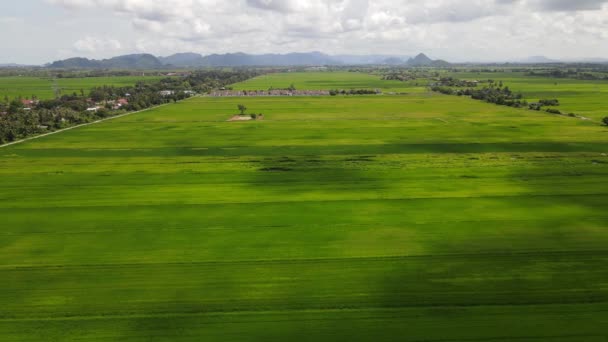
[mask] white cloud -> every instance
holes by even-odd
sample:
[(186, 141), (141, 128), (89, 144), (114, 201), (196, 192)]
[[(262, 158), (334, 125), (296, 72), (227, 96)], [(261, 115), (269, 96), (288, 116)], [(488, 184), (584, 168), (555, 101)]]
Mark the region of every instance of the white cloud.
[(22, 19), (17, 17), (0, 17), (0, 24), (13, 24), (22, 22)]
[(98, 53), (102, 52), (103, 53), (115, 51), (119, 51), (122, 46), (120, 42), (114, 39), (100, 38), (89, 36), (76, 41), (73, 45), (75, 51), (89, 54)]
[(541, 10), (552, 11), (559, 11), (566, 12), (577, 11), (600, 10), (608, 1), (608, 0), (530, 0), (529, 4)]
[[(570, 56), (574, 54), (608, 54), (608, 49), (603, 42), (608, 34), (608, 0), (471, 0), (466, 2), (454, 0), (285, 0), (130, 0), (46, 0), (51, 4), (65, 8), (75, 13), (103, 10), (129, 22), (134, 31), (128, 33), (129, 49), (161, 54), (166, 54), (186, 49), (204, 53), (239, 51), (258, 53), (318, 50), (330, 53), (378, 53), (411, 54), (423, 51), (449, 59), (471, 60), (490, 59), (507, 59), (516, 56), (547, 54), (553, 57)], [(78, 44), (78, 49), (91, 51), (112, 48), (112, 44), (94, 39), (86, 39)], [(91, 28), (87, 34), (93, 37), (103, 35), (102, 29)], [(583, 50), (578, 46), (595, 48)]]

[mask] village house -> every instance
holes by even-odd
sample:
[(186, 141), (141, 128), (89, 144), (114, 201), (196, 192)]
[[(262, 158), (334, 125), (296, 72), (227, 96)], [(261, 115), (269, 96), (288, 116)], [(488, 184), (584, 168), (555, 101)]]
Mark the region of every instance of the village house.
[(158, 93), (162, 96), (170, 96), (175, 94), (175, 91), (169, 90), (163, 90)]
[(113, 110), (115, 110), (119, 109), (124, 105), (117, 100), (106, 101), (106, 106), (109, 105), (110, 105)]
[(21, 103), (22, 103), (25, 109), (30, 109), (38, 103), (38, 101), (26, 99), (21, 99)]
[(128, 105), (129, 104), (128, 100), (124, 98), (117, 99), (114, 103), (112, 108), (115, 110), (116, 110)]

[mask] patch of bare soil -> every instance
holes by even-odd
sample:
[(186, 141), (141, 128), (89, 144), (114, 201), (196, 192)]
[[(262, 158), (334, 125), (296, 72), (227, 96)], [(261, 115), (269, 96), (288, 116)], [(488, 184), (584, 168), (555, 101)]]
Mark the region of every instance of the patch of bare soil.
[(234, 115), (227, 121), (248, 121), (252, 120), (252, 117), (248, 115)]

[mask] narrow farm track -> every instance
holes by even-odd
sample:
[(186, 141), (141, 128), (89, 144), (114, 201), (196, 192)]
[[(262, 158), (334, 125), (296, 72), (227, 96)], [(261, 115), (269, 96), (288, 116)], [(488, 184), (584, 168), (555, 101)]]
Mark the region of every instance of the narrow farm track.
[[(4, 341), (43, 340), (117, 341), (338, 341), (605, 341), (608, 322), (608, 217), (605, 210), (608, 170), (608, 137), (597, 124), (505, 108), (456, 97), (427, 95), (414, 88), (411, 95), (372, 97), (271, 98), (199, 98), (5, 147), (0, 152), (0, 280), (0, 338)], [(265, 121), (224, 122), (235, 110), (238, 100), (254, 112), (264, 112)]]

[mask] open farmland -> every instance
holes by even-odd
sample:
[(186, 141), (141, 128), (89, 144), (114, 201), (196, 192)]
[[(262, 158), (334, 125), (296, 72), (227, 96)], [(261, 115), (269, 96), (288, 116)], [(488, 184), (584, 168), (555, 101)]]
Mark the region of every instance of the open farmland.
[(139, 81), (155, 81), (164, 77), (160, 76), (124, 76), (102, 77), (64, 78), (45, 78), (24, 76), (14, 77), (0, 77), (0, 98), (7, 96), (11, 99), (16, 97), (29, 98), (35, 96), (41, 99), (51, 99), (55, 97), (54, 87), (56, 86), (60, 91), (60, 95), (79, 93), (82, 88), (87, 94), (89, 90), (97, 86), (131, 86), (135, 84)]
[(567, 114), (572, 112), (599, 122), (603, 118), (608, 116), (608, 81), (602, 80), (584, 80), (564, 78), (555, 78), (532, 76), (527, 76), (522, 72), (475, 73), (468, 72), (466, 73), (454, 73), (453, 76), (458, 78), (483, 80), (490, 79), (501, 81), (512, 90), (523, 93), (527, 100), (531, 102), (536, 102), (540, 99), (559, 99), (561, 105), (555, 108)]
[(272, 87), (276, 89), (287, 88), (292, 84), (298, 89), (314, 90), (351, 89), (379, 89), (385, 92), (404, 92), (425, 91), (422, 86), (426, 84), (426, 81), (416, 82), (386, 81), (381, 79), (376, 75), (354, 72), (292, 72), (288, 73), (278, 73), (262, 75), (247, 81), (233, 85), (235, 90), (266, 90)]
[[(604, 208), (608, 197), (608, 129), (589, 121), (488, 104), (466, 98), (425, 93), (423, 89), (397, 82), (410, 95), (394, 96), (223, 98), (198, 97), (175, 104), (0, 149), (0, 341), (72, 340), (95, 341), (398, 341), (606, 341), (608, 320), (608, 214)], [(273, 75), (236, 85), (240, 89), (264, 89), (294, 83), (299, 90), (309, 87), (393, 89), (393, 82), (364, 83), (368, 75), (336, 74), (325, 73), (317, 84), (313, 75)], [(227, 122), (240, 102), (266, 118), (262, 121)]]

